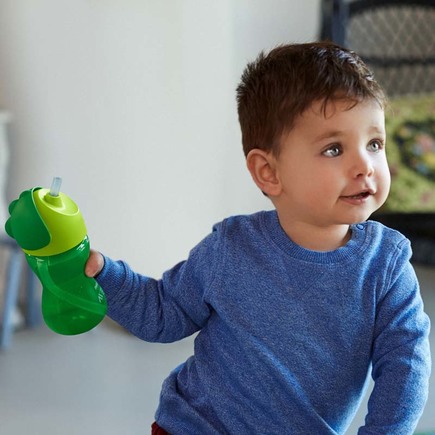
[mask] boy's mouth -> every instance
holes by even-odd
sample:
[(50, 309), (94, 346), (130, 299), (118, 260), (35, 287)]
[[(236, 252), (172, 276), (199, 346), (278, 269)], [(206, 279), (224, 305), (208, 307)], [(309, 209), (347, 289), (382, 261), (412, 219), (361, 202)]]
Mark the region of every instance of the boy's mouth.
[(357, 193), (349, 195), (343, 195), (341, 198), (346, 201), (355, 204), (360, 204), (364, 202), (368, 198), (376, 193), (373, 189), (366, 189), (368, 190), (363, 190)]
[(373, 194), (369, 191), (364, 191), (354, 195), (345, 196), (345, 198), (354, 199), (364, 199), (368, 197)]

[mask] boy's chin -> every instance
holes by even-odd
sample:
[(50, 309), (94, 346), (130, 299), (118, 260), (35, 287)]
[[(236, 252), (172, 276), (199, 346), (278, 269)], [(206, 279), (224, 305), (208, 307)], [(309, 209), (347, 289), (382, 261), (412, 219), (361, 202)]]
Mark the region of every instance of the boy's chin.
[(370, 219), (373, 215), (376, 212), (380, 209), (382, 205), (374, 207), (372, 207), (365, 211), (361, 211), (361, 213), (358, 213), (354, 216), (349, 218), (353, 221), (349, 224), (354, 224), (362, 223)]

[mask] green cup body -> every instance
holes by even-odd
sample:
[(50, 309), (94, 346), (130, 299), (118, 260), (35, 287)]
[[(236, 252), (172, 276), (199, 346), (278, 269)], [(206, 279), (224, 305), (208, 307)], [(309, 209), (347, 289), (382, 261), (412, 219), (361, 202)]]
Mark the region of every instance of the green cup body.
[(60, 254), (49, 256), (33, 256), (26, 253), (26, 258), (30, 266), (39, 279), (43, 287), (42, 300), (42, 312), (44, 320), (48, 327), (57, 333), (65, 335), (74, 335), (86, 332), (98, 325), (103, 319), (107, 310), (107, 304), (104, 292), (95, 280), (86, 276), (84, 272), (85, 264), (89, 256), (89, 240), (87, 236), (77, 246)]

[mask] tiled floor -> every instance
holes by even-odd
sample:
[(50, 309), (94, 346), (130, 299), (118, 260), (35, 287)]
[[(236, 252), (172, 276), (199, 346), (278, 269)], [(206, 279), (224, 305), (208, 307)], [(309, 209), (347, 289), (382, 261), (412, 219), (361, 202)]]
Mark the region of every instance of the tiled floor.
[[(42, 325), (32, 331), (22, 331), (15, 334), (11, 348), (0, 354), (0, 435), (123, 435), (148, 434), (155, 410), (162, 381), (170, 370), (189, 356), (192, 350), (192, 339), (168, 345), (149, 344), (132, 337), (117, 327), (108, 319), (91, 333), (73, 337), (62, 337), (51, 332)], [(426, 310), (435, 325), (435, 269), (418, 267), (417, 272), (421, 281)], [(421, 431), (435, 429), (435, 375), (428, 404), (419, 425)], [(354, 435), (363, 420), (365, 404), (347, 434)], [(433, 349), (435, 349), (435, 332), (431, 336)]]

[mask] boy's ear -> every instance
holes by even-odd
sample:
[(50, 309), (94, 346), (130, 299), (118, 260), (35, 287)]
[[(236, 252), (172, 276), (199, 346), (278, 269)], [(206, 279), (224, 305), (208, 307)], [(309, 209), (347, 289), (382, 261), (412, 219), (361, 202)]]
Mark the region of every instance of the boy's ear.
[(275, 158), (271, 152), (266, 152), (260, 149), (252, 149), (248, 154), (246, 158), (246, 163), (249, 171), (254, 181), (260, 190), (268, 196), (273, 197), (278, 195), (281, 191), (281, 184), (276, 171)]

